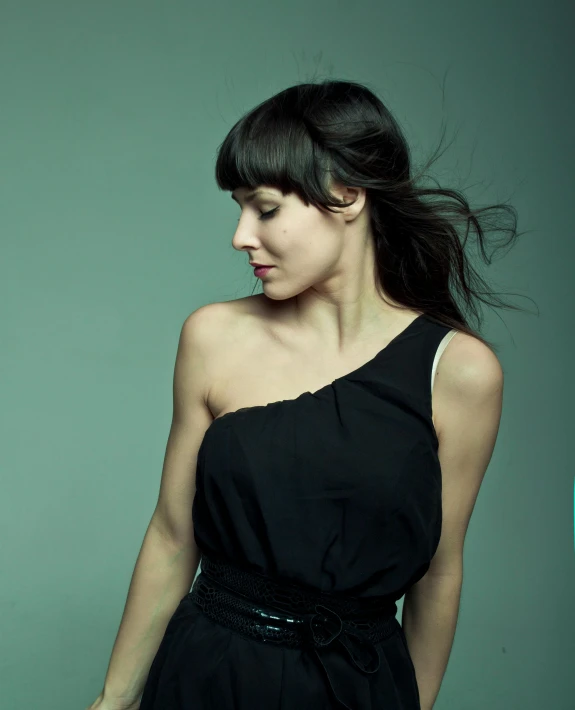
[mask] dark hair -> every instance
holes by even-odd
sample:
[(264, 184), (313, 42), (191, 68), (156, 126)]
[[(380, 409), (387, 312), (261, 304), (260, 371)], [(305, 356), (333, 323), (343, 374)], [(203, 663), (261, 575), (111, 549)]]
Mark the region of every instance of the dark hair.
[[(483, 319), (476, 302), (519, 310), (499, 299), (472, 265), (465, 250), (471, 229), (476, 232), (478, 252), (488, 265), (494, 258), (486, 250), (486, 231), (501, 230), (508, 237), (492, 251), (512, 245), (517, 236), (517, 211), (504, 203), (473, 210), (460, 190), (419, 185), (427, 170), (437, 159), (439, 147), (419, 172), (412, 177), (410, 148), (397, 121), (379, 99), (366, 87), (354, 82), (326, 80), (318, 83), (300, 83), (282, 91), (255, 107), (234, 125), (219, 148), (215, 171), (217, 183), (221, 190), (232, 191), (239, 187), (253, 188), (265, 184), (281, 189), (283, 196), (295, 192), (305, 204), (328, 209), (350, 204), (337, 201), (329, 189), (332, 179), (344, 185), (365, 188), (371, 215), (371, 227), (375, 240), (376, 260), (376, 288), (382, 287), (397, 302), (408, 308), (421, 311), (438, 322), (472, 335), (496, 351), (495, 346), (470, 327), (458, 300), (474, 315), (480, 329)], [(499, 212), (510, 217), (510, 226), (505, 228), (487, 220), (487, 212)], [(456, 228), (465, 227), (463, 240)]]

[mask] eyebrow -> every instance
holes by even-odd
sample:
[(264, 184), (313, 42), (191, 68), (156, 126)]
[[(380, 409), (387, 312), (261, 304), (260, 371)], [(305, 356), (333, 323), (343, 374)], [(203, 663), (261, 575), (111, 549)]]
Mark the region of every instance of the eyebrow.
[[(260, 188), (252, 191), (247, 194), (245, 198), (245, 202), (248, 203), (254, 200), (257, 194), (259, 193), (263, 193), (268, 192), (272, 195), (271, 191)], [(239, 200), (231, 193), (231, 198), (239, 204)]]

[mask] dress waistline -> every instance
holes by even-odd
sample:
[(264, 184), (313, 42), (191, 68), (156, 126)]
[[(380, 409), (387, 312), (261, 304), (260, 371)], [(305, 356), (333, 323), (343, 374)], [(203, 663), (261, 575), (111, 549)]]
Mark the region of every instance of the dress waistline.
[(197, 604), (209, 618), (242, 636), (262, 642), (286, 647), (307, 649), (316, 656), (324, 670), (335, 697), (344, 709), (353, 710), (354, 684), (357, 680), (356, 673), (375, 674), (380, 668), (380, 651), (376, 644), (394, 634), (401, 627), (395, 617), (397, 609), (395, 602), (385, 597), (358, 598), (340, 594), (319, 592), (294, 584), (279, 581), (250, 570), (240, 568), (202, 553), (201, 570), (187, 596)]

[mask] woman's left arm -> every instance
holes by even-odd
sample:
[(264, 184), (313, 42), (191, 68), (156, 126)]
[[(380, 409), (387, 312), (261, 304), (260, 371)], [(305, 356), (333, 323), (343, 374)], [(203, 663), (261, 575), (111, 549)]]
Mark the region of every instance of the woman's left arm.
[(492, 350), (480, 341), (464, 333), (458, 333), (452, 339), (442, 355), (435, 376), (433, 397), (434, 419), (439, 441), (439, 456), (442, 472), (442, 522), (440, 542), (427, 573), (405, 595), (402, 616), (402, 624), (416, 673), (422, 710), (432, 710), (448, 663), (456, 629), (463, 578), (463, 552), (465, 536), (478, 493), (494, 449), (501, 417), (503, 390), (503, 372), (498, 360)]

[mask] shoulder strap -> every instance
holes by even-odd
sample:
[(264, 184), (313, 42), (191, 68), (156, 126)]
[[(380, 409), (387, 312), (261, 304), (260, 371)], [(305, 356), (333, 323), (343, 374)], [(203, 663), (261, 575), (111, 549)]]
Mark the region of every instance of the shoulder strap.
[(436, 372), (438, 364), (442, 354), (450, 341), (457, 332), (460, 331), (453, 329), (448, 332), (443, 338), (440, 342), (435, 354), (434, 360), (433, 361), (431, 379), (430, 392), (434, 391), (433, 390), (433, 386)]

